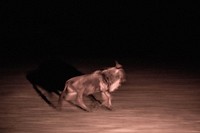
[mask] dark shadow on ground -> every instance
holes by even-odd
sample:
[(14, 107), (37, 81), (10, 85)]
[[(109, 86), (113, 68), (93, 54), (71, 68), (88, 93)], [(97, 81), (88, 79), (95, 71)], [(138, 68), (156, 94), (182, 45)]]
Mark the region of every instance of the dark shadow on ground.
[(72, 77), (82, 75), (83, 73), (78, 70), (74, 67), (72, 65), (68, 64), (62, 60), (57, 58), (53, 58), (55, 59), (49, 59), (40, 64), (37, 69), (29, 71), (26, 76), (27, 80), (32, 84), (33, 88), (44, 101), (49, 105), (54, 108), (56, 107), (51, 101), (50, 97), (52, 94), (53, 93), (57, 94), (59, 96), (61, 91), (64, 89), (65, 82)]

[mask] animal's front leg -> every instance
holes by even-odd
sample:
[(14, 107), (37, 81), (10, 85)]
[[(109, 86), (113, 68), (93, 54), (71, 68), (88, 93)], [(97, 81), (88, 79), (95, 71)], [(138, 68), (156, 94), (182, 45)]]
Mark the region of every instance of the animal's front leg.
[(111, 96), (109, 92), (106, 91), (101, 93), (102, 95), (103, 103), (101, 104), (107, 107), (107, 108), (111, 110), (112, 108), (111, 107), (112, 105), (111, 100)]

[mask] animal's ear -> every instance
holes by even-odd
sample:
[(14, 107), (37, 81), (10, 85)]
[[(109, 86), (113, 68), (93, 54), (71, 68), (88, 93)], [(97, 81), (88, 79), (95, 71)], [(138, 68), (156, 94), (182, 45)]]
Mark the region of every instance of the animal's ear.
[(122, 68), (122, 65), (118, 63), (119, 62), (115, 60), (115, 67), (118, 69)]

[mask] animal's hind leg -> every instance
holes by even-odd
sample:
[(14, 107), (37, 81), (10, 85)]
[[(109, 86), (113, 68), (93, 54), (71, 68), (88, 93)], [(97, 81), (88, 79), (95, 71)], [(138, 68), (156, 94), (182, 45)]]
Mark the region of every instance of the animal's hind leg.
[(76, 89), (71, 86), (68, 86), (67, 90), (68, 90), (67, 96), (66, 96), (65, 100), (70, 101), (74, 100), (77, 95), (77, 92), (74, 90)]
[(60, 108), (61, 109), (63, 102), (63, 100), (66, 100), (70, 102), (71, 101), (76, 97), (77, 93), (75, 92), (70, 92), (66, 94), (66, 92), (62, 92), (61, 96), (59, 98), (58, 104)]
[(65, 100), (70, 101), (71, 101), (77, 96), (77, 92), (69, 92), (65, 98)]
[(77, 95), (77, 99), (76, 99), (78, 106), (79, 106), (83, 109), (87, 111), (90, 111), (90, 109), (85, 105), (83, 101), (83, 97), (82, 93), (80, 93)]
[(62, 107), (63, 99), (65, 98), (66, 92), (67, 91), (63, 91), (60, 96), (58, 101), (58, 105), (59, 111)]

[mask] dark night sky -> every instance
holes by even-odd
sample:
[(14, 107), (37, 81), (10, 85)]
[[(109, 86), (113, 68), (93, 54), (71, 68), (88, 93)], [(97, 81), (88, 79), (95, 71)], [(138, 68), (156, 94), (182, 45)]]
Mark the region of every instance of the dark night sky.
[(57, 55), (83, 57), (81, 56), (90, 57), (100, 56), (104, 57), (109, 56), (113, 57), (117, 56), (130, 58), (139, 57), (147, 59), (150, 57), (157, 58), (190, 60), (193, 59), (198, 59), (199, 51), (198, 46), (200, 41), (199, 38), (199, 22), (200, 12), (198, 3), (194, 3), (162, 2), (140, 1), (128, 2), (124, 0), (112, 2), (95, 1), (89, 2), (74, 0), (75, 1), (55, 2), (28, 1), (20, 2), (14, 2), (10, 3), (6, 1), (0, 3), (1, 28), (2, 38), (0, 42), (1, 44), (1, 59), (18, 58), (26, 58), (52, 55), (51, 56)]

